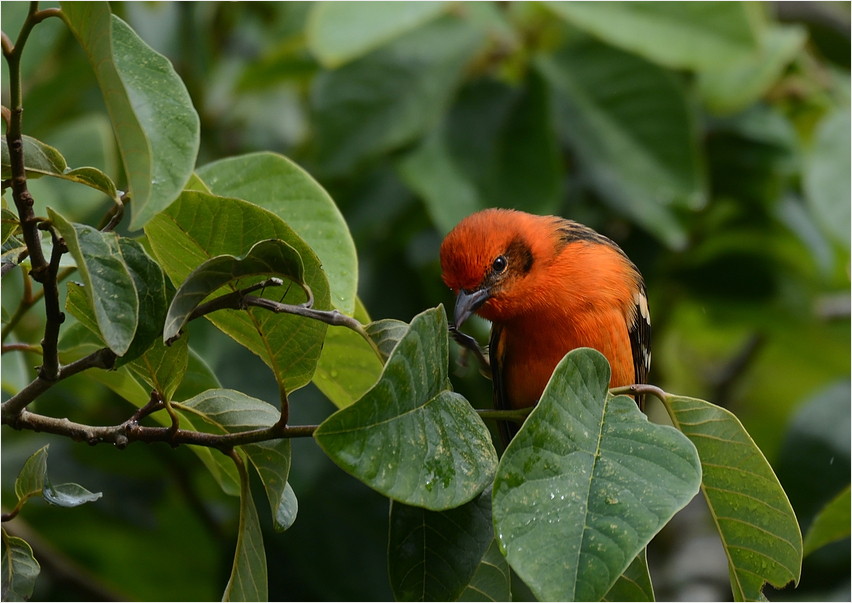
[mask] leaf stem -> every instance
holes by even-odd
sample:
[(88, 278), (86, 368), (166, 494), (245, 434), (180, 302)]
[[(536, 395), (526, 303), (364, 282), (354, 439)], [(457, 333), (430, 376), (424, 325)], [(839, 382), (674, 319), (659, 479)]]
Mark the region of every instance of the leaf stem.
[(523, 423), (534, 407), (524, 408), (525, 409), (511, 410), (475, 409), (480, 418), (497, 420), (510, 421), (517, 423)]
[(614, 395), (620, 395), (624, 394), (629, 395), (637, 395), (650, 394), (657, 398), (666, 406), (667, 402), (668, 394), (658, 387), (650, 384), (634, 384), (632, 385), (619, 387), (610, 389), (609, 392)]

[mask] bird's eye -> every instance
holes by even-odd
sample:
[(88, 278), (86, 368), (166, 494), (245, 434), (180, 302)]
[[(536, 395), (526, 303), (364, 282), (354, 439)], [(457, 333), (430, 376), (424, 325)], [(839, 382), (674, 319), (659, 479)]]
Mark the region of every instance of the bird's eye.
[(494, 261), (492, 265), (492, 269), (494, 273), (499, 274), (503, 273), (508, 267), (508, 262), (506, 257), (500, 254)]

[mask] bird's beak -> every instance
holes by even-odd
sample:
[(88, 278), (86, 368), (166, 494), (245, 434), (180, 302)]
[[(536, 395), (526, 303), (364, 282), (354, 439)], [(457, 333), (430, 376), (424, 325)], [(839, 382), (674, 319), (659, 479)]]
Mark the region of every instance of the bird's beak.
[(463, 323), (490, 297), (490, 290), (486, 287), (472, 292), (468, 292), (462, 289), (457, 296), (454, 313), (454, 322), (456, 328), (460, 328)]

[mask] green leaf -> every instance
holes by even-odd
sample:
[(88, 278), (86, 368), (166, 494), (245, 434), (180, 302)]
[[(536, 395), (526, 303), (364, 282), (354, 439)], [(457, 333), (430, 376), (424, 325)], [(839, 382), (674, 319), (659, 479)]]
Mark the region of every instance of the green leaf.
[(850, 246), (850, 231), (852, 227), (852, 209), (849, 201), (852, 189), (850, 174), (850, 164), (852, 164), (852, 146), (850, 142), (850, 132), (852, 128), (849, 106), (838, 109), (824, 117), (817, 127), (814, 144), (805, 166), (803, 185), (806, 200), (811, 210), (823, 229), (848, 250)]
[(494, 539), (489, 489), (475, 499), (459, 507), (442, 511), (432, 511), (395, 502), (391, 503), (388, 553), (389, 575), (394, 596), (397, 601), (457, 601), (470, 585)]
[[(331, 327), (327, 332), (320, 360), (313, 380), (315, 385), (340, 409), (352, 404), (376, 383), (381, 373), (383, 364), (373, 349), (360, 334), (351, 329), (343, 327)], [(369, 323), (369, 317), (360, 300), (356, 298), (356, 307), (353, 317), (363, 324)]]
[(75, 507), (101, 498), (102, 493), (94, 493), (90, 492), (78, 484), (68, 483), (55, 486), (51, 484), (47, 474), (47, 458), (49, 445), (45, 445), (27, 459), (16, 480), (15, 490), (19, 505), (31, 497), (41, 495), (50, 504), (63, 507)]
[(113, 124), (130, 189), (132, 217), (130, 227), (136, 230), (175, 200), (192, 174), (200, 139), (200, 122), (183, 83), (167, 59), (150, 48), (123, 21), (110, 14), (109, 4), (94, 2), (62, 2), (61, 6), (64, 19), (80, 43), (94, 69)]
[(822, 509), (815, 518), (804, 540), (804, 556), (830, 543), (850, 536), (850, 524), (852, 520), (850, 516), (850, 507), (852, 503), (850, 499), (850, 488), (848, 485)]
[(17, 478), (15, 484), (15, 491), (18, 501), (23, 501), (34, 496), (38, 496), (42, 493), (47, 473), (47, 458), (49, 445), (45, 445), (28, 458)]
[(372, 322), (365, 326), (365, 330), (376, 345), (380, 352), (385, 363), (393, 350), (408, 330), (409, 326), (406, 322), (393, 319), (382, 319), (377, 321)]
[(374, 52), (337, 70), (322, 72), (314, 79), (310, 97), (314, 115), (317, 158), (322, 168), (330, 175), (340, 175), (350, 172), (360, 163), (411, 142), (435, 125), (439, 120), (464, 74), (464, 69), (484, 40), (484, 33), (474, 25), (460, 18), (448, 15), (417, 29)]
[(121, 237), (118, 243), (126, 266), (133, 280), (139, 299), (139, 319), (135, 335), (127, 351), (116, 363), (117, 367), (136, 359), (151, 348), (159, 338), (162, 331), (169, 303), (169, 290), (164, 273), (158, 264), (148, 255), (139, 241)]
[(75, 507), (89, 502), (93, 502), (101, 498), (103, 494), (101, 492), (93, 493), (78, 484), (72, 483), (66, 483), (53, 486), (48, 482), (43, 492), (43, 496), (46, 501), (52, 505), (67, 508)]
[(562, 134), (568, 141), (598, 194), (615, 209), (627, 215), (673, 248), (681, 248), (686, 242), (686, 234), (669, 208), (675, 206), (697, 209), (703, 206), (707, 197), (706, 184), (695, 119), (682, 89), (671, 73), (640, 58), (597, 43), (586, 43), (566, 48), (552, 57), (543, 57), (537, 64), (554, 89), (555, 110)]
[(673, 427), (650, 424), (629, 396), (609, 396), (610, 368), (603, 354), (585, 347), (571, 351), (557, 366), (536, 408), (504, 452), (495, 478), (493, 504), (495, 530), (509, 563), (540, 600), (600, 600), (653, 537), (698, 491), (701, 473), (695, 447)]
[(553, 127), (547, 88), (539, 75), (532, 71), (523, 87), (514, 87), (493, 80), (483, 79), (465, 87), (441, 126), (428, 135), (420, 147), (402, 159), (397, 168), (406, 184), (422, 197), (437, 226), (446, 233), (464, 217), (484, 207), (507, 207), (540, 214), (556, 213), (563, 191), (562, 160)]
[(500, 551), (498, 539), (493, 539), (481, 562), (470, 582), (457, 600), (462, 601), (510, 601), (512, 597), (511, 588), (510, 568), (505, 558)]
[(2, 244), (5, 244), (12, 234), (17, 231), (20, 224), (17, 215), (11, 211), (3, 207), (2, 212), (2, 221), (0, 221), (2, 225)]
[(696, 445), (703, 469), (702, 488), (728, 557), (734, 598), (738, 601), (764, 599), (761, 590), (766, 581), (779, 588), (791, 581), (799, 582), (802, 558), (802, 539), (797, 520), (785, 493), (765, 457), (733, 414), (702, 400), (677, 396), (667, 396), (665, 403), (673, 422)]
[(20, 538), (9, 535), (6, 530), (2, 528), (2, 574), (0, 578), (2, 589), (2, 600), (10, 602), (15, 601), (29, 601), (32, 596), (36, 579), (40, 571), (40, 565), (35, 559), (30, 545)]
[[(103, 192), (117, 203), (121, 203), (114, 183), (108, 176), (98, 169), (91, 167), (83, 167), (75, 169), (71, 169), (67, 166), (66, 161), (57, 149), (29, 136), (22, 136), (26, 174), (28, 178), (36, 178), (46, 175), (86, 185)], [(6, 179), (11, 178), (10, 157), (5, 134), (2, 138), (2, 178)]]
[(723, 114), (734, 113), (744, 109), (762, 97), (776, 82), (787, 66), (801, 50), (807, 39), (807, 30), (799, 25), (788, 26), (772, 25), (765, 31), (759, 52), (727, 65), (724, 69), (707, 70), (698, 75), (699, 90), (709, 109), (713, 112)]
[(329, 283), (334, 306), (342, 312), (350, 315), (354, 311), (358, 273), (357, 256), (354, 243), (345, 220), (330, 196), (312, 176), (286, 157), (272, 153), (256, 153), (217, 161), (206, 165), (198, 170), (198, 175), (215, 195), (243, 199), (270, 211), (286, 222), (310, 247), (320, 260)]
[[(245, 201), (219, 197), (195, 191), (185, 191), (177, 201), (148, 224), (146, 231), (153, 251), (167, 275), (176, 286), (180, 285), (198, 265), (216, 256), (223, 255), (244, 256), (258, 240), (279, 239), (285, 241), (300, 254), (304, 267), (304, 279), (314, 294), (314, 309), (327, 310), (331, 308), (328, 283), (316, 256), (303, 240), (276, 215)], [(320, 356), (327, 325), (319, 321), (283, 313), (277, 314), (257, 308), (246, 310), (225, 310), (206, 315), (218, 328), (255, 353), (271, 368), (280, 384), (290, 393), (310, 382)], [(283, 296), (280, 290), (266, 290), (269, 296), (288, 304), (301, 304), (307, 299), (300, 287), (290, 287)]]
[[(280, 411), (271, 405), (234, 390), (215, 389), (203, 392), (184, 402), (176, 403), (175, 407), (194, 414), (213, 427), (217, 433), (237, 433), (272, 426), (280, 420)], [(293, 523), (297, 506), (294, 493), (286, 488), (291, 463), (291, 444), (289, 439), (277, 439), (244, 446), (243, 448), (262, 480), (270, 503), (275, 531), (283, 531)]]
[(646, 549), (643, 549), (603, 598), (602, 601), (641, 601), (654, 602), (655, 598), (647, 563)]
[(335, 68), (347, 62), (360, 57), (417, 27), (432, 20), (446, 10), (449, 2), (363, 2), (356, 4), (340, 2), (314, 3), (306, 29), (308, 47), (326, 68)]
[(186, 323), (194, 310), (209, 296), (227, 284), (249, 276), (266, 275), (275, 275), (282, 276), (304, 287), (304, 267), (299, 253), (285, 241), (271, 239), (256, 243), (244, 256), (238, 257), (226, 254), (216, 256), (204, 262), (189, 274), (178, 289), (169, 307), (163, 332), (163, 341), (167, 342), (176, 336)]
[(490, 483), (496, 463), (496, 454), (485, 425), (463, 397), (451, 391), (447, 375), (448, 355), (447, 321), (443, 306), (417, 315), (387, 360), (379, 382), (356, 403), (335, 413), (320, 425), (313, 436), (323, 449), (340, 467), (382, 494), (405, 504), (436, 510), (454, 508), (472, 499)]
[(570, 23), (591, 33), (608, 43), (643, 56), (650, 60), (671, 68), (702, 70), (716, 68), (741, 60), (758, 51), (761, 21), (758, 9), (741, 2), (709, 2), (545, 2), (547, 7)]
[[(24, 156), (24, 162), (27, 178), (37, 178), (47, 174), (57, 176), (63, 174), (67, 167), (66, 161), (58, 150), (36, 139), (26, 135), (22, 135), (22, 145)], [(0, 154), (0, 177), (7, 179), (11, 178), (11, 161), (6, 134), (0, 137), (2, 143), (2, 154)]]
[(87, 225), (71, 223), (48, 207), (49, 218), (64, 239), (69, 251), (75, 260), (96, 318), (99, 332), (110, 349), (120, 357), (126, 353), (135, 335), (139, 313), (139, 301), (135, 285), (121, 252), (118, 235), (111, 232), (103, 233)]
[(187, 370), (188, 362), (188, 338), (182, 338), (167, 346), (157, 340), (139, 357), (126, 365), (140, 377), (166, 401), (171, 401)]
[(260, 523), (252, 496), (247, 470), (243, 467), (240, 473), (240, 514), (237, 545), (231, 574), (222, 598), (223, 601), (268, 601), (267, 564)]
[(278, 532), (285, 531), (294, 523), (298, 509), (298, 503), (294, 492), (290, 486), (288, 480), (291, 463), (291, 443), (289, 439), (280, 439), (243, 446), (258, 473), (266, 491), (272, 515), (274, 529)]

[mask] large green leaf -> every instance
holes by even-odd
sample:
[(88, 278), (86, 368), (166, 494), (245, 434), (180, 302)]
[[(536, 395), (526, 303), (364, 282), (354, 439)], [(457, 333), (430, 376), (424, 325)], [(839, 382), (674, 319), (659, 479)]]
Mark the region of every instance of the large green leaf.
[[(86, 185), (101, 191), (106, 194), (117, 203), (121, 203), (115, 185), (109, 177), (101, 171), (92, 167), (84, 167), (73, 169), (68, 167), (64, 158), (56, 149), (34, 138), (24, 135), (22, 139), (26, 172), (27, 178), (36, 178), (46, 175)], [(2, 138), (2, 179), (11, 178), (10, 157), (5, 134)]]
[(163, 341), (167, 342), (178, 334), (188, 320), (192, 312), (209, 296), (224, 286), (237, 280), (256, 275), (283, 276), (299, 285), (304, 285), (304, 267), (299, 253), (285, 241), (273, 239), (257, 242), (242, 258), (226, 254), (216, 256), (206, 261), (199, 266), (183, 281), (175, 294), (168, 311), (163, 332)]
[(390, 3), (382, 2), (360, 2), (356, 4), (343, 2), (318, 2), (313, 6), (306, 30), (308, 47), (326, 68), (335, 68), (368, 52), (437, 17), (447, 8), (448, 2), (403, 2)]
[(343, 216), (327, 192), (305, 171), (286, 157), (272, 153), (256, 153), (220, 160), (206, 165), (198, 170), (198, 176), (213, 194), (242, 199), (269, 210), (285, 221), (311, 248), (322, 264), (330, 285), (333, 305), (346, 315), (354, 312), (358, 273), (357, 256), (354, 243)]
[(200, 141), (200, 123), (185, 86), (167, 59), (150, 48), (121, 20), (111, 15), (108, 3), (90, 2), (62, 2), (62, 15), (83, 48), (95, 72), (108, 108), (129, 182), (132, 216), (130, 227), (137, 230), (177, 197), (192, 173)]
[(738, 601), (764, 599), (761, 591), (766, 581), (779, 588), (791, 581), (799, 582), (802, 558), (802, 538), (796, 517), (784, 491), (765, 457), (738, 420), (732, 413), (702, 400), (677, 396), (667, 396), (665, 403), (674, 423), (697, 447), (703, 470), (702, 488), (728, 557), (734, 598)]
[(540, 214), (556, 213), (563, 192), (562, 161), (552, 123), (551, 109), (546, 86), (537, 73), (532, 72), (522, 88), (486, 79), (480, 80), (464, 88), (441, 126), (428, 135), (422, 144), (399, 162), (398, 169), (405, 183), (422, 197), (437, 226), (446, 233), (464, 217), (477, 210), (495, 206), (519, 209)]
[(814, 144), (806, 164), (804, 174), (804, 186), (805, 196), (811, 210), (824, 230), (849, 249), (852, 218), (852, 208), (849, 201), (852, 189), (850, 174), (850, 165), (852, 165), (852, 145), (850, 141), (852, 126), (848, 105), (837, 109), (822, 119), (817, 128)]
[(823, 508), (815, 518), (804, 540), (804, 556), (830, 543), (850, 536), (850, 523), (852, 523), (852, 517), (850, 513), (850, 507), (852, 503), (850, 499), (850, 487), (847, 486)]
[(720, 67), (745, 58), (758, 50), (761, 22), (759, 9), (742, 2), (614, 2), (545, 2), (551, 10), (571, 23), (586, 30), (605, 41), (668, 67), (701, 70)]
[(706, 183), (695, 118), (682, 88), (669, 72), (640, 58), (601, 44), (588, 42), (566, 48), (551, 57), (542, 57), (538, 65), (554, 89), (555, 110), (562, 134), (567, 139), (596, 190), (606, 202), (633, 219), (672, 247), (681, 248), (686, 242), (685, 232), (675, 219), (670, 206), (700, 208), (706, 200)]
[[(301, 238), (275, 214), (243, 200), (219, 197), (197, 191), (185, 191), (174, 204), (154, 218), (145, 228), (153, 251), (170, 280), (178, 287), (201, 263), (220, 255), (244, 256), (258, 240), (279, 239), (285, 241), (300, 254), (304, 267), (304, 279), (314, 294), (314, 309), (331, 310), (329, 286), (317, 257)], [(278, 314), (256, 308), (245, 310), (224, 310), (205, 315), (216, 326), (255, 353), (271, 368), (279, 382), (289, 392), (310, 383), (319, 359), (327, 325), (319, 321), (282, 313)], [(266, 295), (288, 304), (301, 304), (307, 299), (301, 287), (267, 289)]]
[[(470, 585), (494, 539), (491, 511), (491, 491), (487, 490), (475, 499), (459, 507), (442, 511), (432, 511), (395, 502), (391, 503), (388, 553), (388, 561), (391, 586), (396, 601), (457, 601)], [(504, 593), (509, 593), (507, 580)]]
[(33, 555), (32, 549), (29, 544), (20, 538), (11, 536), (3, 528), (2, 533), (2, 572), (0, 572), (0, 587), (3, 601), (29, 601), (32, 596), (36, 579), (40, 571), (40, 566)]
[(448, 15), (426, 25), (358, 60), (347, 64), (337, 70), (321, 72), (314, 80), (310, 96), (316, 127), (317, 160), (328, 174), (341, 174), (349, 172), (362, 162), (411, 142), (438, 122), (461, 79), (465, 67), (484, 40), (483, 31), (464, 19)]
[[(233, 390), (216, 389), (203, 392), (188, 400), (175, 404), (176, 407), (199, 417), (218, 433), (233, 433), (273, 426), (280, 418), (279, 410), (267, 403)], [(284, 530), (291, 524), (295, 514), (295, 494), (286, 488), (290, 468), (291, 446), (289, 439), (277, 439), (244, 446), (244, 450), (260, 476), (267, 493), (276, 530)]]
[(807, 30), (799, 26), (783, 26), (773, 25), (767, 29), (762, 39), (760, 51), (717, 70), (709, 70), (700, 74), (698, 82), (701, 93), (709, 109), (717, 113), (732, 113), (742, 110), (763, 96), (775, 83), (784, 70), (801, 49), (807, 39)]
[(643, 549), (614, 584), (601, 601), (641, 601), (654, 602), (655, 598), (647, 563), (646, 549)]
[(87, 225), (70, 223), (63, 217), (49, 208), (48, 213), (51, 221), (64, 239), (69, 251), (76, 262), (79, 273), (85, 285), (86, 294), (94, 311), (100, 334), (110, 349), (119, 356), (124, 355), (128, 350), (136, 332), (139, 315), (139, 300), (135, 284), (123, 257), (117, 234), (111, 232), (103, 233)]
[(472, 499), (490, 483), (496, 463), (496, 454), (485, 425), (463, 397), (451, 391), (447, 375), (448, 341), (445, 310), (440, 306), (416, 316), (388, 359), (378, 383), (356, 403), (335, 413), (320, 425), (313, 436), (320, 446), (339, 466), (382, 494), (400, 502), (433, 510), (454, 508)]
[[(321, 356), (313, 382), (338, 408), (343, 408), (352, 404), (374, 385), (381, 374), (383, 363), (372, 348), (359, 333), (344, 327), (331, 327), (327, 332)], [(356, 297), (356, 307), (353, 317), (363, 324), (369, 323), (369, 316), (360, 301)]]
[(137, 358), (145, 352), (158, 340), (162, 331), (169, 303), (170, 290), (163, 272), (159, 265), (148, 255), (139, 241), (120, 236), (119, 247), (125, 264), (133, 280), (139, 298), (139, 320), (134, 337), (126, 353), (115, 362), (118, 367)]
[(570, 352), (558, 365), (541, 399), (503, 455), (494, 482), (493, 508), (495, 529), (509, 563), (540, 600), (601, 600), (652, 538), (698, 491), (701, 473), (695, 447), (675, 428), (650, 424), (630, 397), (609, 395), (610, 368), (603, 354), (585, 347)]
[[(222, 598), (223, 601), (268, 601), (267, 565), (261, 527), (255, 504), (252, 497), (247, 470), (243, 467), (240, 473), (240, 508), (237, 544), (231, 573)], [(240, 463), (244, 462), (241, 458)]]

